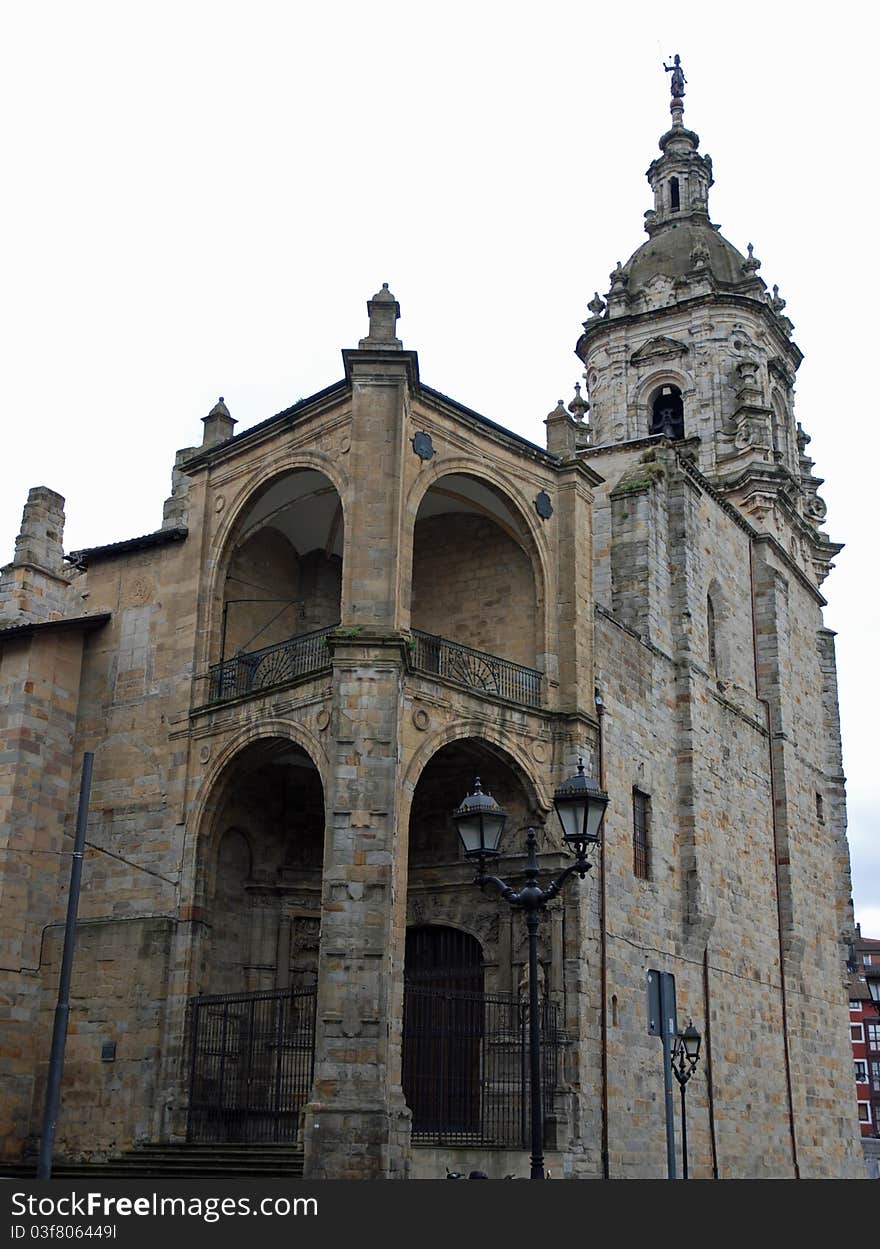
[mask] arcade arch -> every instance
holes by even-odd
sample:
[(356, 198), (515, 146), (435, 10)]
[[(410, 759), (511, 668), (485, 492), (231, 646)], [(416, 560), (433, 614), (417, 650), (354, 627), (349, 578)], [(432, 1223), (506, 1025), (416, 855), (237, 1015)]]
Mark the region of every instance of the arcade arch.
[(542, 583), (534, 541), (517, 509), (493, 486), (467, 473), (453, 473), (436, 480), (422, 498), (414, 524), (411, 589), (411, 624), (414, 629), (535, 669), (543, 631)]
[(272, 480), (243, 507), (226, 550), (218, 593), (219, 616), (215, 652), (218, 658), (261, 650), (301, 635), (338, 624), (340, 619), (344, 528), (343, 506), (335, 486), (322, 472), (311, 468), (299, 468)]
[(303, 748), (289, 739), (271, 737), (249, 744), (234, 757), (217, 786), (213, 802), (214, 814), (203, 857), (203, 890), (208, 927), (199, 982), (202, 994), (237, 993), (283, 988), (310, 988), (316, 983), (325, 818), (323, 785), (315, 764)]

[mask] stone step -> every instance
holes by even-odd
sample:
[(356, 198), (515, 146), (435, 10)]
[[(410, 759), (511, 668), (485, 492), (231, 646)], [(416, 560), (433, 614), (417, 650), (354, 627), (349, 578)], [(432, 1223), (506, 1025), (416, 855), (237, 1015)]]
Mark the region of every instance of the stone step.
[[(200, 1146), (149, 1144), (127, 1152), (119, 1157), (100, 1162), (74, 1163), (60, 1159), (52, 1164), (52, 1178), (84, 1179), (145, 1178), (184, 1179), (199, 1178), (294, 1179), (303, 1178), (303, 1152), (289, 1146), (206, 1145)], [(35, 1178), (37, 1165), (35, 1158), (20, 1161), (0, 1163), (0, 1178)]]

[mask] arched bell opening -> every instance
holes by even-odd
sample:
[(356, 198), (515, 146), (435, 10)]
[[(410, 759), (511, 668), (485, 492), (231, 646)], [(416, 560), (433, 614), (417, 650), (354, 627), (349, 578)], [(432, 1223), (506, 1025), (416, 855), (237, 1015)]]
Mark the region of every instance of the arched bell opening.
[(685, 435), (684, 416), (684, 404), (681, 390), (677, 386), (666, 384), (658, 389), (651, 401), (651, 422), (649, 431), (651, 435), (662, 434), (671, 439), (683, 439)]

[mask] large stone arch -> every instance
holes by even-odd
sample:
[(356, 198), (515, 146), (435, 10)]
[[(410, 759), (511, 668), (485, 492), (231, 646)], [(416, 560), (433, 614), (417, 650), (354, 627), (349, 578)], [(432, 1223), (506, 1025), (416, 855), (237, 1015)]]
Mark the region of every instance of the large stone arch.
[(325, 787), (321, 773), (311, 754), (291, 735), (263, 731), (227, 752), (202, 803), (194, 888), (204, 929), (197, 964), (192, 969), (196, 991), (211, 993), (251, 992), (273, 988), (310, 987), (316, 980), (326, 819)]
[(251, 479), (240, 491), (216, 535), (213, 582), (211, 586), (206, 661), (241, 652), (248, 653), (338, 623), (340, 616), (345, 537), (345, 479), (321, 457), (307, 456), (262, 480)]
[(437, 735), (410, 764), (404, 786), (400, 825), (407, 830), (407, 927), (443, 926), (469, 933), (484, 949), (487, 991), (513, 992), (522, 974), (522, 923), (515, 920), (493, 891), (480, 892), (474, 888), (472, 866), (464, 859), (451, 818), (452, 812), (473, 789), (477, 775), (485, 792), (490, 792), (508, 813), (502, 848), (502, 865), (512, 857), (521, 860), (526, 844), (525, 831), (528, 826), (544, 827), (548, 809), (523, 760), (478, 728), (460, 729)]
[(515, 485), (499, 474), (487, 474), (465, 461), (452, 462), (420, 476), (407, 501), (409, 529), (409, 570), (403, 579), (408, 591), (410, 627), (528, 667), (543, 669), (549, 646), (546, 604), (548, 600), (548, 561), (545, 537), (521, 505)]

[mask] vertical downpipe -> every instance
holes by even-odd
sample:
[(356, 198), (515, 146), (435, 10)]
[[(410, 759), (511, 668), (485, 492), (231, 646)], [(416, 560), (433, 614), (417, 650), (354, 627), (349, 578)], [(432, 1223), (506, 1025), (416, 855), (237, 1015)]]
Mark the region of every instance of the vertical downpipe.
[[(605, 841), (604, 835), (600, 840), (599, 922), (600, 934), (600, 1023), (601, 1045), (601, 1147), (602, 1175), (604, 1179), (610, 1178), (608, 1119), (608, 1071), (607, 1048), (608, 1035), (607, 1020), (607, 963), (606, 908)], [(598, 739), (597, 743), (599, 780), (600, 788), (606, 792), (603, 731), (604, 703), (597, 691), (595, 697), (598, 725)]]
[(711, 1036), (708, 943), (703, 952), (703, 981), (705, 1064), (712, 1167), (712, 1179), (719, 1179), (717, 1147), (714, 1111), (714, 1091)]

